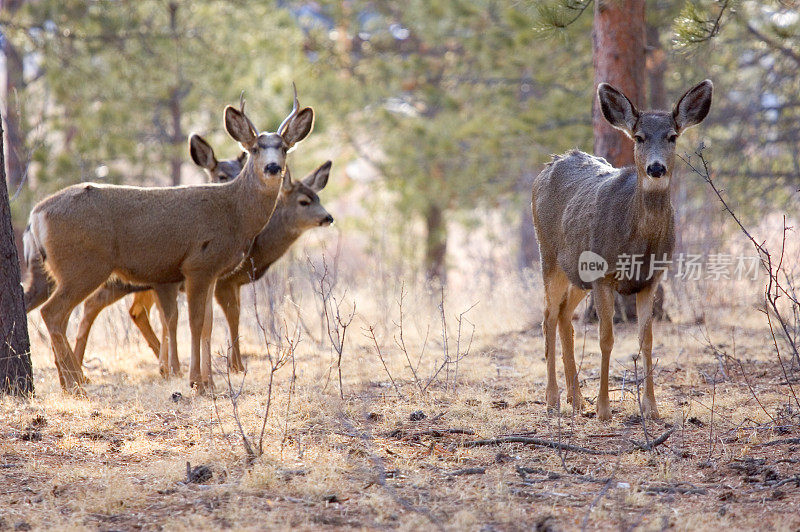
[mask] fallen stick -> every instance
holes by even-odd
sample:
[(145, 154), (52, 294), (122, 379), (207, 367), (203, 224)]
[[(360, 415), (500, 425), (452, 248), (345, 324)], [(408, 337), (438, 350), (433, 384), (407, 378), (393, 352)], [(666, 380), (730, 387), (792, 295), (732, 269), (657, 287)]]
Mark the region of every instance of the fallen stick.
[(618, 455), (638, 450), (651, 450), (664, 443), (675, 430), (673, 427), (664, 433), (649, 444), (643, 444), (639, 442), (633, 441), (634, 446), (628, 449), (620, 451), (600, 450), (587, 448), (545, 439), (529, 437), (509, 436), (462, 442), (460, 446), (468, 448), (483, 446), (496, 445), (507, 443), (519, 443), (588, 454), (593, 455)]
[(754, 447), (770, 446), (785, 444), (800, 444), (800, 438), (791, 438), (785, 439), (775, 440), (759, 444)]
[(484, 474), (486, 470), (482, 467), (476, 467), (472, 468), (468, 468), (462, 469), (447, 473), (447, 476), (458, 476), (480, 474)]

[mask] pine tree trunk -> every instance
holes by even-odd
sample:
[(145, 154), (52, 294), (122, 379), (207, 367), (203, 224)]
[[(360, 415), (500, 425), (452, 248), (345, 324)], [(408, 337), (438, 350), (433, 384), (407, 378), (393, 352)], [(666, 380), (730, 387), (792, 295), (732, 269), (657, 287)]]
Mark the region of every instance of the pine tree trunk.
[[(621, 91), (638, 107), (643, 107), (645, 91), (645, 0), (596, 0), (594, 9), (593, 58), (595, 87), (602, 82), (609, 83)], [(633, 143), (623, 133), (615, 129), (604, 119), (595, 97), (593, 112), (594, 154), (605, 158), (608, 162), (617, 167), (633, 164)]]
[(5, 168), (5, 158), (3, 152), (2, 127), (0, 124), (0, 393), (20, 395), (29, 395), (33, 393), (32, 367), (30, 357), (30, 347), (20, 274), (19, 261), (12, 227)]

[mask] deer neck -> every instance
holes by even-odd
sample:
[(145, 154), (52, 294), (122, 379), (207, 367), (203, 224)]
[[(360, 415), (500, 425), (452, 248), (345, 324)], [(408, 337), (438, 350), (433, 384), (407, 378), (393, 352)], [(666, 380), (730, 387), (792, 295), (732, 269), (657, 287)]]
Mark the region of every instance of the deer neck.
[[(631, 207), (632, 222), (638, 236), (646, 238), (657, 238), (664, 235), (671, 229), (673, 221), (673, 210), (671, 202), (670, 187), (657, 190), (647, 190), (644, 186), (644, 180), (649, 178), (638, 173), (637, 178), (637, 185)], [(666, 176), (660, 179), (672, 179)]]
[(295, 228), (289, 223), (281, 208), (280, 201), (267, 225), (259, 235), (257, 240), (251, 253), (257, 264), (267, 266), (278, 260), (299, 237), (303, 233)]
[(249, 240), (253, 239), (267, 224), (275, 208), (276, 201), (280, 191), (280, 179), (275, 179), (266, 184), (256, 173), (252, 165), (247, 164), (238, 178), (230, 183), (235, 189), (231, 197), (235, 204), (233, 211), (235, 211), (241, 235)]

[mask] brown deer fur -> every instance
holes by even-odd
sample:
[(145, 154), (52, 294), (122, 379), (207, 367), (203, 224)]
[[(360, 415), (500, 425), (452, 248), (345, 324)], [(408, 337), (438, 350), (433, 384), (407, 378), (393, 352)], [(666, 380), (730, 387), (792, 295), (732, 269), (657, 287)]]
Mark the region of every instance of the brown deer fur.
[[(201, 392), (211, 383), (210, 359), (203, 361), (202, 376), (200, 360), (201, 334), (210, 333), (210, 320), (206, 318), (217, 278), (236, 267), (246, 254), (254, 238), (268, 222), (279, 195), (287, 151), (311, 132), (314, 114), (312, 108), (294, 109), (276, 133), (259, 134), (242, 111), (230, 106), (225, 109), (226, 130), (250, 154), (240, 176), (230, 183), (158, 188), (88, 184), (71, 186), (43, 200), (35, 206), (30, 216), (30, 245), (35, 246), (55, 284), (55, 290), (42, 307), (41, 314), (49, 332), (61, 384), (65, 390), (83, 392), (84, 377), (66, 337), (66, 325), (72, 309), (113, 275), (127, 282), (146, 285), (168, 285), (185, 281), (192, 341), (189, 383)], [(26, 250), (26, 256), (34, 256), (36, 252)]]
[[(299, 182), (292, 182), (291, 188), (280, 195), (274, 212), (267, 225), (254, 241), (246, 259), (232, 272), (218, 279), (215, 291), (215, 298), (224, 311), (229, 328), (232, 348), (228, 363), (233, 372), (243, 370), (239, 345), (240, 287), (254, 280), (260, 279), (271, 265), (281, 257), (303, 232), (314, 227), (329, 225), (334, 220), (322, 205), (317, 194), (327, 183), (331, 166), (330, 160)], [(89, 297), (84, 304), (84, 314), (80, 324), (75, 349), (75, 355), (81, 363), (92, 323), (102, 309), (135, 290), (136, 286), (119, 283), (109, 283)], [(158, 358), (161, 345), (153, 332), (148, 319), (149, 310), (156, 301), (155, 294), (150, 290), (136, 292), (129, 312)], [(236, 160), (228, 160), (205, 168), (211, 179), (216, 182), (223, 182), (236, 177)], [(227, 162), (225, 175), (218, 175), (218, 168)]]
[[(607, 121), (634, 139), (634, 166), (620, 169), (614, 168), (603, 159), (576, 150), (555, 158), (534, 180), (532, 198), (533, 219), (540, 247), (542, 272), (545, 289), (545, 307), (543, 325), (547, 371), (546, 401), (549, 410), (558, 407), (559, 394), (555, 373), (555, 339), (557, 326), (560, 334), (568, 400), (577, 409), (582, 409), (582, 399), (575, 369), (572, 318), (573, 312), (589, 289), (593, 290), (599, 318), (600, 344), (602, 354), (600, 391), (597, 402), (597, 414), (600, 419), (609, 419), (611, 415), (608, 396), (609, 361), (613, 342), (614, 291), (624, 294), (637, 294), (640, 354), (644, 356), (645, 392), (642, 402), (645, 415), (658, 417), (654, 392), (652, 358), (652, 316), (653, 294), (661, 273), (650, 274), (650, 257), (669, 260), (674, 246), (673, 210), (670, 200), (670, 184), (675, 158), (675, 140), (685, 129), (701, 122), (709, 112), (713, 85), (707, 79), (685, 93), (671, 112), (657, 111), (639, 112), (623, 94), (607, 84), (599, 84), (598, 95), (603, 114)], [(579, 257), (585, 250), (603, 257), (609, 266), (604, 275), (590, 283), (582, 280), (579, 274)], [(639, 273), (631, 279), (619, 279), (617, 264), (626, 255), (642, 255), (644, 262)]]

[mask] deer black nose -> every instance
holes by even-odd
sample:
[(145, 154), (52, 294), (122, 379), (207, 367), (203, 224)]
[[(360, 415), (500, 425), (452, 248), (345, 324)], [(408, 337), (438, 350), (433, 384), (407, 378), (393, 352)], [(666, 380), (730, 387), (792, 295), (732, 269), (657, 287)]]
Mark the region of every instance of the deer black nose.
[(666, 169), (664, 165), (658, 162), (656, 162), (647, 166), (646, 171), (649, 177), (658, 178), (662, 177), (666, 173)]
[(273, 175), (278, 174), (281, 172), (281, 166), (274, 162), (271, 162), (265, 166), (265, 172)]
[(334, 221), (334, 218), (329, 213), (320, 223), (321, 226), (331, 225)]

